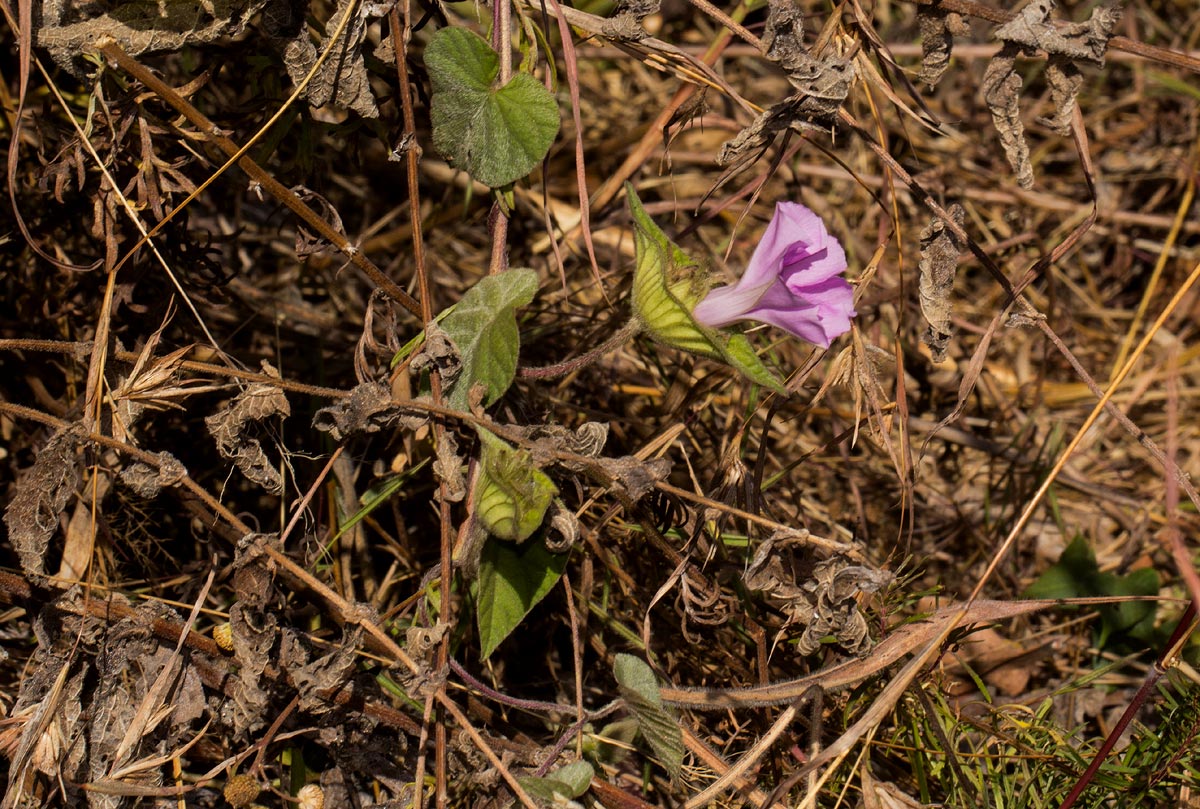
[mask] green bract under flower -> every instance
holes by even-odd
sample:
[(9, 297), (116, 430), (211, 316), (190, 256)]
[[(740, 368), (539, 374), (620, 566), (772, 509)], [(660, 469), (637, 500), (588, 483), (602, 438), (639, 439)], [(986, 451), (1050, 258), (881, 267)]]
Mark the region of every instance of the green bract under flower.
[(627, 184), (626, 190), (635, 230), (636, 265), (632, 293), (632, 310), (645, 332), (661, 344), (726, 362), (751, 380), (781, 394), (786, 394), (786, 390), (778, 379), (762, 362), (745, 336), (710, 329), (697, 322), (691, 312), (708, 292), (710, 283), (704, 270), (669, 239), (647, 214), (631, 185)]

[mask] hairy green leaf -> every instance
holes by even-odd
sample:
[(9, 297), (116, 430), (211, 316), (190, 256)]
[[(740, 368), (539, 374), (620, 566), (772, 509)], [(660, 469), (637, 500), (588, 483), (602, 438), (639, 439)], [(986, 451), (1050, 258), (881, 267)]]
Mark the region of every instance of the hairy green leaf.
[(431, 115), (434, 145), (455, 165), (486, 185), (498, 188), (524, 177), (545, 157), (559, 130), (559, 111), (553, 95), (532, 75), (518, 71), (503, 87), (493, 85), (499, 73), (499, 58), (486, 41), (474, 33), (461, 28), (449, 27), (436, 32), (425, 50), (425, 60), (433, 89)]
[(486, 277), (473, 286), (442, 322), (442, 326), (460, 352), (462, 372), (448, 392), (448, 405), (460, 410), (467, 410), (470, 389), (477, 382), (486, 385), (485, 406), (489, 406), (499, 399), (511, 384), (515, 374), (519, 353), (519, 335), (515, 309), (531, 302), (537, 290), (538, 280), (535, 271), (528, 269), (513, 269), (506, 272)]
[(524, 776), (517, 779), (523, 788), (533, 797), (559, 805), (563, 800), (579, 797), (589, 788), (594, 772), (593, 766), (585, 761), (577, 761), (562, 767), (543, 777)]
[(679, 775), (685, 750), (679, 725), (672, 713), (663, 705), (657, 679), (649, 665), (639, 658), (626, 654), (617, 654), (614, 663), (614, 675), (618, 682), (620, 692), (637, 721), (642, 735), (673, 778)]

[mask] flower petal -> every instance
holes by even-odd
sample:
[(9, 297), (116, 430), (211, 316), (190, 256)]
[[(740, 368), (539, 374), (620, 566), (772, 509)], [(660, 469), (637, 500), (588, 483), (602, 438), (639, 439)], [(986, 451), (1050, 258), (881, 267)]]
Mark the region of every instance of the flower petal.
[(773, 279), (769, 279), (766, 284), (755, 287), (746, 286), (743, 282), (730, 286), (724, 286), (711, 290), (708, 294), (693, 310), (693, 317), (700, 323), (711, 328), (718, 328), (747, 317), (746, 313), (754, 308), (764, 293), (777, 282)]
[(790, 249), (799, 242), (818, 250), (827, 245), (831, 240), (820, 217), (806, 207), (797, 203), (779, 202), (774, 215), (753, 254), (746, 271), (737, 286), (761, 287), (778, 276), (785, 257)]
[(792, 245), (782, 259), (780, 276), (791, 289), (796, 290), (801, 287), (839, 275), (847, 269), (846, 253), (836, 239), (828, 238), (826, 242), (819, 247), (807, 245), (801, 242)]
[(743, 319), (757, 320), (774, 325), (817, 345), (828, 348), (833, 339), (848, 331), (853, 316), (853, 288), (841, 275), (847, 268), (846, 254), (839, 241), (828, 233), (820, 217), (804, 206), (796, 203), (780, 202), (743, 276), (733, 285), (714, 289), (693, 308), (693, 315), (697, 322), (712, 328), (718, 328)]
[(828, 348), (833, 339), (849, 331), (853, 310), (853, 287), (842, 278), (836, 277), (806, 288), (803, 296), (794, 295), (782, 282), (773, 286), (759, 299), (755, 307), (745, 313), (744, 317), (769, 323), (817, 345)]

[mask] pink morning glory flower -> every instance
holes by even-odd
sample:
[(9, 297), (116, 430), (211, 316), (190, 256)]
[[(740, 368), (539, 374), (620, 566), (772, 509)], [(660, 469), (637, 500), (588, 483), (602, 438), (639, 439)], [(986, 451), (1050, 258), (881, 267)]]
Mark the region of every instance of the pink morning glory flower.
[(713, 289), (692, 311), (696, 321), (711, 328), (718, 328), (743, 319), (757, 320), (779, 327), (811, 343), (827, 348), (835, 338), (849, 331), (851, 318), (855, 316), (852, 286), (841, 276), (847, 268), (845, 253), (837, 239), (828, 233), (820, 217), (803, 205), (789, 202), (778, 202), (774, 216), (753, 254), (746, 272), (736, 284)]

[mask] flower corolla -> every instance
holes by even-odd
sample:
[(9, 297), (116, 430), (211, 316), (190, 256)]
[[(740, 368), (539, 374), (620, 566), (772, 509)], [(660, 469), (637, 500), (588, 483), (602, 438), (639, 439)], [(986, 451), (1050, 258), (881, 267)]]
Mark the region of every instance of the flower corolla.
[(693, 315), (698, 323), (711, 328), (719, 328), (739, 320), (750, 319), (774, 325), (816, 345), (827, 349), (835, 338), (849, 331), (851, 318), (855, 317), (852, 286), (841, 276), (847, 268), (845, 252), (837, 239), (829, 234), (819, 216), (800, 203), (778, 202), (774, 216), (752, 256), (748, 268), (737, 283), (712, 289), (694, 308)]

